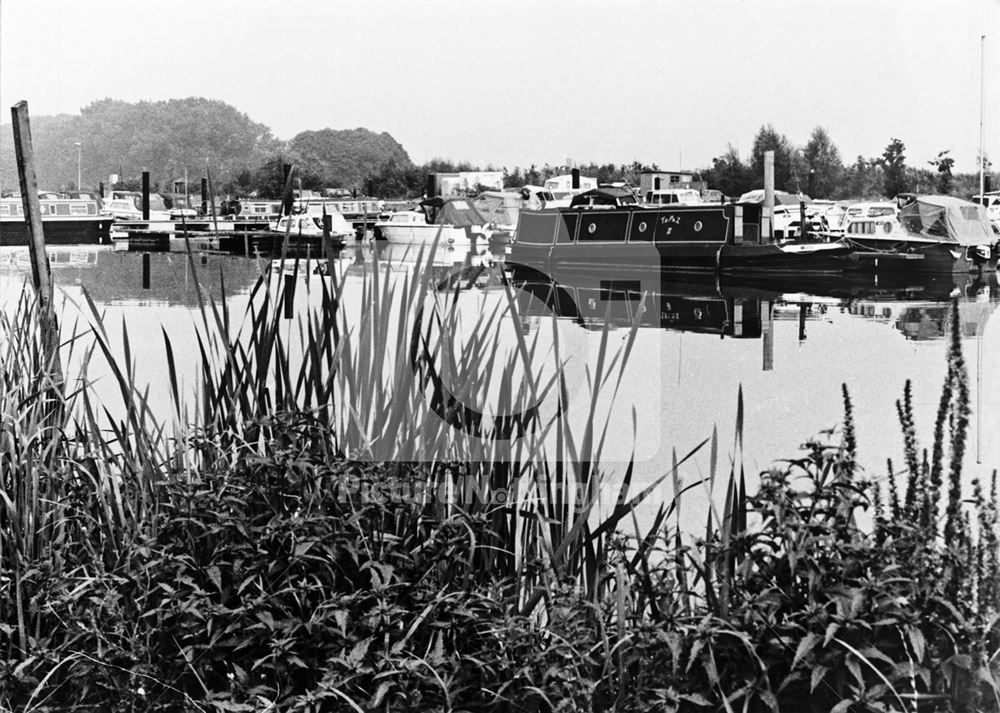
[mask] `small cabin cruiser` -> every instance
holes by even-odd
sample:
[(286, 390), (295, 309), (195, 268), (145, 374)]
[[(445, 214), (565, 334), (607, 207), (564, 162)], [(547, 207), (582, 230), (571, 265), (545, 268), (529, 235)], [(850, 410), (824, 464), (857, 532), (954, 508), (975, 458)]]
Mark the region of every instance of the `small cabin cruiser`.
[(875, 261), (884, 270), (896, 265), (901, 269), (925, 272), (978, 272), (995, 270), (997, 261), (997, 235), (993, 230), (984, 206), (950, 196), (928, 195), (914, 197), (897, 211), (894, 203), (862, 204), (863, 208), (849, 207), (843, 237), (854, 247), (861, 258)]
[(468, 199), (435, 197), (420, 202), (421, 211), (405, 210), (390, 214), (388, 219), (376, 222), (374, 226), (374, 239), (399, 244), (431, 244), (437, 241), (442, 245), (469, 245), (479, 234), (486, 238), (486, 226), (489, 221), (480, 214)]
[[(270, 224), (270, 231), (276, 233), (307, 237), (323, 237), (324, 232), (323, 224), (324, 216), (310, 213), (302, 213), (282, 217)], [(327, 213), (326, 218), (330, 223), (330, 233), (331, 237), (342, 242), (354, 235), (354, 229), (340, 213)]]

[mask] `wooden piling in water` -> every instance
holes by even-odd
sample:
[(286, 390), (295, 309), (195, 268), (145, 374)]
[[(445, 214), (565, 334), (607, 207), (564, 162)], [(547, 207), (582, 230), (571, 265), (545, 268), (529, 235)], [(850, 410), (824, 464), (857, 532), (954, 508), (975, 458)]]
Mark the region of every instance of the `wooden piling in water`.
[(150, 275), (151, 257), (149, 252), (144, 252), (142, 258), (142, 289), (150, 289)]
[(200, 185), (201, 195), (201, 216), (207, 215), (209, 211), (208, 204), (208, 183), (207, 178), (203, 177), (202, 176)]
[(282, 216), (291, 214), (294, 202), (294, 196), (292, 190), (292, 181), (294, 164), (285, 163), (283, 166), (283, 183), (282, 206)]
[(295, 275), (289, 274), (284, 274), (283, 304), (284, 310), (283, 315), (285, 319), (291, 319), (293, 315), (294, 298), (296, 282)]
[[(285, 180), (282, 204), (283, 205), (282, 216), (286, 215), (290, 216), (294, 202), (293, 185), (295, 164), (285, 164)], [(285, 234), (283, 238), (281, 254), (281, 265), (284, 266), (287, 255), (288, 245), (290, 240), (291, 226), (291, 219), (286, 224)]]
[[(35, 168), (30, 126), (28, 106), (26, 101), (20, 101), (11, 108), (12, 123), (15, 146), (15, 156), (28, 236), (29, 253), (32, 266), (32, 282), (39, 302), (42, 345), (48, 360), (48, 372), (55, 384), (54, 390), (61, 391), (62, 378), (61, 361), (59, 353), (60, 338), (58, 323), (54, 308), (54, 290), (45, 241)], [(59, 398), (54, 396), (51, 402), (52, 414), (59, 408)]]
[(23, 208), (26, 220), (29, 250), (32, 267), (32, 278), (34, 287), (44, 314), (52, 314), (53, 286), (45, 243), (31, 137), (28, 107), (26, 101), (21, 101), (11, 108), (17, 167)]
[(206, 165), (206, 178), (209, 202), (214, 231), (218, 236), (218, 226), (215, 205), (215, 199), (210, 172), (210, 168)]
[(327, 275), (333, 277), (335, 268), (334, 251), (332, 241), (332, 217), (326, 213), (324, 204), (323, 223), (323, 248), (327, 264)]
[(142, 218), (145, 222), (150, 220), (150, 175), (149, 171), (142, 171)]
[(763, 299), (760, 303), (762, 342), (762, 371), (769, 371), (773, 370), (774, 339), (772, 313), (772, 302)]

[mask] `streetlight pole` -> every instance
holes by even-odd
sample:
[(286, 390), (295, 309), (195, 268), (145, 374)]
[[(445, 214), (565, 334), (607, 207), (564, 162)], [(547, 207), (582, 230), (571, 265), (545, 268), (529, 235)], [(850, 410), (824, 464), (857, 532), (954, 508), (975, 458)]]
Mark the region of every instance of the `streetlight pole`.
[(81, 181), (81, 172), (82, 146), (82, 142), (74, 142), (74, 144), (78, 149), (78, 161), (77, 184), (77, 190), (78, 192), (82, 190)]

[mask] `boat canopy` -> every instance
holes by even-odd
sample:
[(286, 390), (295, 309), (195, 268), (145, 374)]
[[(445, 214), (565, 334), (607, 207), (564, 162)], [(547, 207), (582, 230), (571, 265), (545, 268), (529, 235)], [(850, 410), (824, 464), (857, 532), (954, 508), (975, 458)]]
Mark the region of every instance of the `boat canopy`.
[(619, 206), (638, 203), (635, 193), (629, 188), (613, 186), (603, 186), (574, 195), (569, 207), (596, 205)]
[(485, 191), (472, 200), (473, 206), (484, 218), (499, 225), (516, 225), (520, 209), (524, 206), (526, 202), (520, 191), (516, 192), (504, 191)]
[(986, 208), (981, 205), (950, 196), (931, 195), (918, 197), (900, 209), (899, 221), (908, 232), (940, 239), (947, 242), (954, 242), (964, 246), (977, 245), (991, 245), (998, 240), (991, 226)]
[[(791, 194), (787, 192), (774, 190), (774, 205), (797, 205), (802, 201), (808, 204), (812, 202), (811, 198), (804, 194)], [(763, 205), (765, 201), (765, 193), (764, 189), (756, 189), (741, 195), (738, 201), (740, 203), (750, 203)]]
[(476, 209), (469, 200), (462, 198), (431, 197), (420, 202), (429, 223), (441, 225), (451, 225), (455, 227), (476, 227), (484, 225), (488, 222)]

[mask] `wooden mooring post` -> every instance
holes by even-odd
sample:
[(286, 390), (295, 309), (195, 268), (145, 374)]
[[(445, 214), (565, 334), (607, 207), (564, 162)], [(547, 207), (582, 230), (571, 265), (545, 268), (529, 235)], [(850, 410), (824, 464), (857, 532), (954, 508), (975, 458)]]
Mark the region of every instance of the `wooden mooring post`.
[(283, 300), (283, 315), (284, 319), (291, 319), (294, 314), (294, 302), (296, 283), (296, 276), (293, 274), (284, 273)]
[(28, 105), (26, 101), (20, 101), (11, 108), (12, 123), (19, 183), (28, 234), (29, 251), (32, 268), (32, 281), (39, 303), (43, 344), (51, 368), (50, 372), (61, 383), (61, 368), (59, 354), (59, 330), (54, 308), (54, 288), (46, 248), (31, 136)]
[[(291, 216), (294, 205), (294, 200), (293, 183), (295, 172), (295, 164), (284, 164), (285, 178), (282, 201), (282, 213), (278, 220), (280, 225), (280, 217)], [(283, 269), (286, 260), (290, 239), (292, 221), (290, 219), (286, 224), (285, 232), (283, 238), (281, 253), (281, 264)]]
[(773, 371), (774, 341), (772, 307), (772, 302), (765, 300), (760, 301), (762, 344), (762, 371)]
[(142, 220), (146, 221), (150, 221), (150, 172), (144, 170), (142, 173)]
[(325, 203), (323, 205), (322, 223), (323, 229), (323, 241), (322, 248), (324, 257), (326, 261), (327, 271), (328, 275), (332, 277), (335, 267), (334, 250), (332, 238), (332, 216), (327, 213)]
[(33, 284), (41, 306), (47, 315), (52, 309), (53, 287), (45, 243), (31, 137), (28, 107), (26, 101), (20, 101), (11, 110), (19, 184), (28, 233), (28, 241), (32, 270)]
[(144, 252), (142, 258), (142, 289), (150, 289), (150, 279), (151, 257), (149, 252)]

